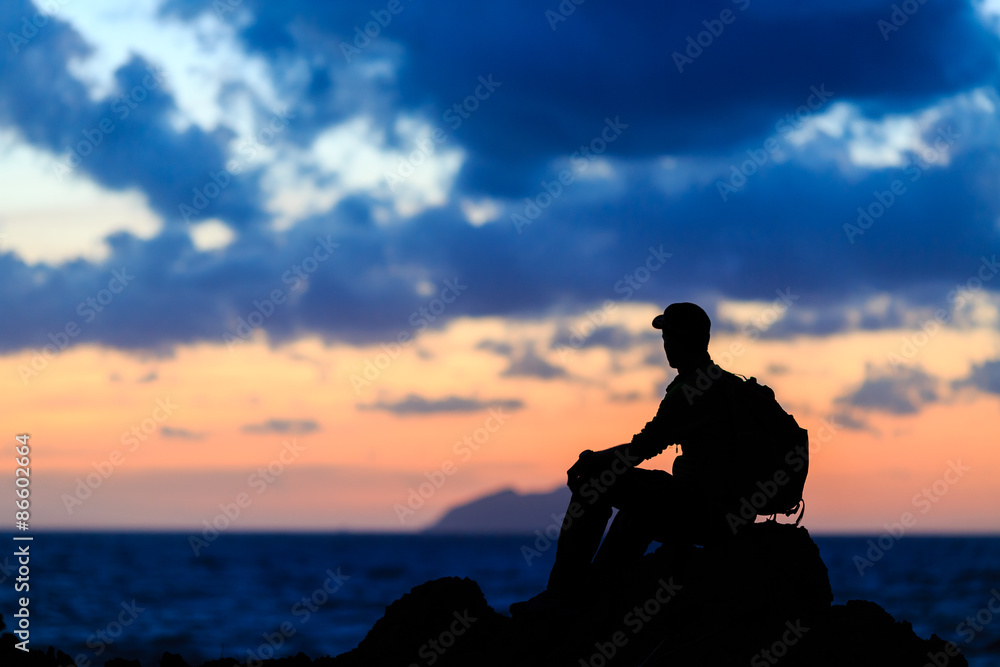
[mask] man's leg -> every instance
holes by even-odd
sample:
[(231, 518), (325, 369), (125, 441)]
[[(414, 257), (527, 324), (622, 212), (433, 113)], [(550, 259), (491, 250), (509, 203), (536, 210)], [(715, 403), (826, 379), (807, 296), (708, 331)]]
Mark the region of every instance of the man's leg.
[(665, 471), (657, 470), (633, 469), (622, 477), (623, 483), (609, 489), (608, 502), (619, 510), (594, 560), (594, 569), (607, 577), (613, 577), (636, 562), (645, 552), (653, 540), (660, 542), (670, 557), (682, 560), (696, 544), (703, 544), (709, 539), (717, 535), (724, 524), (724, 515), (715, 500)]
[(652, 529), (647, 518), (628, 509), (619, 509), (612, 522), (593, 560), (593, 570), (595, 575), (606, 577), (613, 577), (624, 568), (636, 562), (646, 551), (653, 540)]
[[(665, 508), (675, 503), (672, 476), (663, 470), (630, 469), (607, 480), (601, 486), (591, 485), (584, 493), (574, 492), (562, 525), (556, 553), (556, 561), (550, 574), (548, 589), (559, 596), (572, 598), (587, 593), (593, 569), (598, 563), (592, 563), (600, 545), (602, 554), (598, 559), (603, 567), (617, 567), (641, 556), (652, 540), (650, 526), (662, 521)], [(612, 513), (612, 507), (618, 507), (620, 511), (602, 545), (601, 539)]]
[(572, 495), (562, 526), (556, 549), (556, 559), (549, 577), (548, 590), (561, 597), (572, 599), (586, 593), (592, 567), (591, 562), (597, 550), (612, 512), (612, 508), (605, 494), (595, 495), (590, 493), (586, 499), (578, 491)]
[(671, 473), (658, 470), (634, 469), (623, 475), (623, 483), (609, 490), (609, 502), (619, 510), (594, 559), (594, 569), (603, 576), (611, 577), (638, 561), (654, 539), (662, 539), (663, 528), (669, 521), (669, 508), (675, 507), (683, 501), (677, 495), (678, 487)]

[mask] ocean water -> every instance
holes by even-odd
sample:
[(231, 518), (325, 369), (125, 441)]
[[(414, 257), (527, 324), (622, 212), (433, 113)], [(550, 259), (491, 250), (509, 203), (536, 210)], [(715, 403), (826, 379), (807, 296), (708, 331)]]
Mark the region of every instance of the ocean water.
[[(114, 656), (140, 659), (144, 667), (155, 667), (163, 650), (179, 653), (195, 664), (224, 655), (240, 658), (293, 655), (301, 650), (312, 657), (335, 655), (354, 648), (390, 603), (420, 583), (444, 576), (467, 576), (478, 581), (492, 607), (504, 613), (512, 602), (530, 597), (544, 587), (554, 554), (553, 547), (528, 563), (521, 546), (535, 546), (536, 536), (452, 536), (272, 533), (224, 534), (195, 555), (184, 533), (35, 533), (31, 543), (30, 581), (31, 647), (55, 646), (77, 659), (79, 666), (100, 665)], [(906, 537), (879, 547), (874, 537), (814, 537), (828, 566), (837, 604), (852, 599), (873, 599), (899, 620), (910, 620), (919, 636), (936, 634), (961, 646), (973, 666), (1000, 665), (1000, 615), (989, 608), (1000, 609), (1000, 537)], [(16, 558), (0, 555), (0, 610), (10, 631), (19, 593), (15, 593)], [(15, 542), (5, 535), (8, 546), (1, 553), (13, 554)]]

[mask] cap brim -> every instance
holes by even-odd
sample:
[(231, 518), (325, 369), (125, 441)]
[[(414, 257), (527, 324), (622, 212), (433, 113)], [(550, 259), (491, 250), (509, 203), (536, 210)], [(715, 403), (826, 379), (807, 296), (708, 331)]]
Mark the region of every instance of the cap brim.
[(663, 329), (663, 316), (662, 314), (655, 317), (652, 322), (652, 326), (657, 329)]

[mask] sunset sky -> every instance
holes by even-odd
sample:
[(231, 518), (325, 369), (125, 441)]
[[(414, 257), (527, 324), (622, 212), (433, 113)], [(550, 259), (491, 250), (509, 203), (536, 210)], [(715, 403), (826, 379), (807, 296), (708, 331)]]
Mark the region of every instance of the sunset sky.
[[(901, 3), (849, 0), (798, 3), (740, 0), (667, 8), (639, 2), (443, 3), (403, 0), (356, 2), (16, 0), (0, 7), (4, 38), (0, 71), (0, 300), (0, 379), (5, 437), (30, 433), (33, 529), (197, 529), (242, 502), (230, 529), (419, 530), (455, 504), (508, 487), (531, 493), (556, 488), (579, 452), (627, 442), (652, 416), (672, 376), (651, 319), (672, 301), (697, 301), (713, 318), (711, 354), (725, 369), (759, 378), (810, 433), (813, 445), (805, 522), (812, 532), (879, 532), (908, 512), (917, 518), (910, 532), (996, 532), (1000, 525), (1000, 8), (996, 2)], [(670, 469), (672, 448), (644, 466)], [(13, 488), (13, 449), (0, 468)]]

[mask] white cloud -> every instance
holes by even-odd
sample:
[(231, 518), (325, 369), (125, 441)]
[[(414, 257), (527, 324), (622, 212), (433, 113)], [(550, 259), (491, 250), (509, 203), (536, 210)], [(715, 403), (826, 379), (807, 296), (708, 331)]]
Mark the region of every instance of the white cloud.
[(465, 198), (460, 201), (460, 207), (465, 218), (468, 223), (474, 226), (480, 226), (497, 219), (501, 213), (501, 206), (497, 201), (487, 198), (476, 201)]
[[(254, 124), (249, 105), (241, 103), (238, 95), (227, 105), (219, 98), (224, 86), (235, 84), (248, 88), (259, 103), (269, 109), (281, 105), (274, 89), (270, 67), (262, 57), (248, 55), (238, 42), (235, 22), (222, 20), (210, 11), (189, 22), (158, 16), (161, 0), (136, 0), (127, 4), (116, 0), (88, 0), (68, 3), (59, 12), (94, 50), (87, 56), (71, 60), (69, 70), (86, 85), (94, 101), (117, 96), (114, 84), (114, 72), (136, 54), (163, 69), (168, 87), (178, 107), (178, 114), (173, 120), (176, 129), (181, 130), (194, 123), (208, 132), (223, 123), (248, 137), (253, 132)], [(292, 71), (286, 75), (294, 79)]]
[[(385, 134), (368, 116), (357, 116), (321, 132), (307, 150), (285, 149), (266, 170), (262, 184), (269, 197), (267, 207), (276, 217), (275, 228), (284, 229), (303, 217), (325, 212), (346, 196), (362, 192), (389, 205), (397, 217), (410, 217), (429, 207), (440, 206), (447, 202), (454, 179), (464, 159), (464, 151), (433, 140), (433, 127), (415, 118), (403, 117), (397, 121), (397, 132), (404, 139), (401, 150), (388, 146)], [(384, 213), (376, 217), (376, 222), (387, 223), (393, 218)]]
[(162, 221), (149, 207), (145, 195), (133, 190), (121, 192), (105, 190), (79, 171), (60, 176), (52, 169), (57, 157), (28, 145), (9, 131), (0, 132), (0, 180), (4, 185), (4, 215), (0, 220), (1, 252), (13, 251), (29, 263), (59, 263), (78, 258), (101, 262), (109, 253), (103, 239), (115, 231), (127, 231), (141, 238), (152, 238), (162, 229)]
[(189, 233), (195, 247), (201, 251), (222, 249), (231, 243), (235, 236), (231, 229), (221, 221), (217, 219), (210, 219), (190, 227)]

